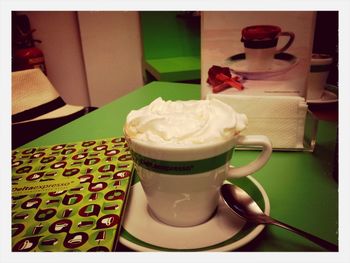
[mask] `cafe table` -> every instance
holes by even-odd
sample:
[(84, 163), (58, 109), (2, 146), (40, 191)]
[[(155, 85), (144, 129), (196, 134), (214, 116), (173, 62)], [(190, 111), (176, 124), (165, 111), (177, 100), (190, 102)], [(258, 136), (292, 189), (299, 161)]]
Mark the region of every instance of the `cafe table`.
[[(303, 151), (274, 151), (268, 163), (260, 170), (251, 176), (257, 180), (265, 190), (268, 196), (270, 204), (270, 215), (275, 218), (334, 243), (338, 245), (338, 180), (337, 159), (335, 154), (337, 137), (337, 123), (333, 122), (320, 120), (318, 124), (317, 143), (313, 152)], [(123, 136), (123, 126), (126, 116), (131, 110), (143, 107), (158, 97), (168, 100), (181, 100), (200, 99), (200, 85), (192, 84), (159, 82), (152, 82), (129, 93), (94, 111), (24, 145), (20, 148), (34, 147), (87, 140), (92, 140)], [(266, 226), (258, 236), (243, 246), (239, 247), (236, 251), (324, 251), (323, 249), (309, 241), (295, 234), (275, 226)], [(247, 163), (257, 156), (258, 151), (238, 150), (235, 156), (234, 165), (242, 165)], [(119, 243), (116, 251), (132, 251), (129, 248)]]

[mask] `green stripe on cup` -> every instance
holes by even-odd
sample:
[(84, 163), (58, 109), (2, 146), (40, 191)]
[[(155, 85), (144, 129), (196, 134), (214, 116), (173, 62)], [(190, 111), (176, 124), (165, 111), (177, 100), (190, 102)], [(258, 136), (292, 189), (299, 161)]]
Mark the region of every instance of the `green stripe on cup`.
[(210, 158), (192, 161), (170, 161), (158, 160), (146, 157), (137, 153), (132, 151), (133, 161), (138, 165), (148, 170), (160, 173), (172, 175), (181, 175), (203, 173), (212, 170), (224, 165), (226, 163), (231, 160), (233, 151), (232, 149), (224, 153)]

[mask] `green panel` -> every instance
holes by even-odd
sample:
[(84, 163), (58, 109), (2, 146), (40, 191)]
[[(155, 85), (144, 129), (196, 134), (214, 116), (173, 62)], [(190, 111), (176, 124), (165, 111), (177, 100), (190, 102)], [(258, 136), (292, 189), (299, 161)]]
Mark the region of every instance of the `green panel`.
[(200, 21), (199, 17), (192, 18), (176, 17), (184, 12), (168, 11), (141, 11), (140, 15), (144, 54), (145, 59), (164, 58), (168, 57), (197, 56), (199, 57), (200, 53)]
[(200, 79), (200, 57), (171, 57), (173, 58), (152, 59), (146, 60), (145, 66), (148, 71), (157, 79), (163, 81), (176, 81), (189, 80)]

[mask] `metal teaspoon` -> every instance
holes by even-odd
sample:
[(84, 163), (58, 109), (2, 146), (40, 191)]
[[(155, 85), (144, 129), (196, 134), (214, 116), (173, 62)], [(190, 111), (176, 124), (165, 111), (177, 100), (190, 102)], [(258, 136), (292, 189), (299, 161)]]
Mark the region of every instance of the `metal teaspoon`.
[(245, 219), (249, 222), (257, 224), (272, 224), (283, 228), (287, 230), (291, 231), (304, 237), (324, 248), (330, 251), (338, 251), (338, 246), (320, 238), (306, 232), (284, 223), (272, 218), (264, 213), (252, 198), (244, 191), (238, 187), (230, 184), (225, 184), (221, 186), (220, 192), (225, 202), (236, 214)]

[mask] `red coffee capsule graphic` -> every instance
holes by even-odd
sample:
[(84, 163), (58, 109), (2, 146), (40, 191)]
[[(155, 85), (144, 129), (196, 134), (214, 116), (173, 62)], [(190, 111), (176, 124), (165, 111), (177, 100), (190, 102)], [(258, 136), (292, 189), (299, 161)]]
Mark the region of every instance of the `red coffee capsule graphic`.
[(72, 157), (73, 160), (80, 160), (85, 159), (88, 155), (88, 153), (79, 153), (73, 156)]
[(95, 183), (90, 183), (89, 188), (88, 187), (89, 191), (93, 192), (97, 192), (102, 190), (106, 188), (109, 185), (105, 182), (99, 182)]
[(63, 194), (67, 192), (66, 190), (60, 190), (62, 191), (50, 192), (49, 191), (48, 195), (53, 197), (62, 195)]
[(45, 152), (36, 152), (38, 153), (34, 153), (31, 157), (30, 155), (30, 159), (36, 159), (41, 157), (45, 155)]
[(52, 169), (62, 169), (66, 167), (67, 163), (68, 162), (63, 161), (55, 163), (50, 166)]
[(83, 195), (79, 194), (70, 194), (72, 195), (66, 194), (63, 199), (62, 202), (65, 205), (73, 205), (78, 203), (83, 199)]
[(20, 212), (22, 213), (15, 214), (13, 217), (14, 220), (26, 220), (29, 216), (29, 214), (28, 213)]
[(109, 228), (114, 226), (120, 222), (120, 219), (118, 215), (112, 214), (107, 215), (103, 216), (97, 220), (96, 225), (96, 229), (102, 229)]
[(62, 219), (55, 222), (50, 225), (49, 230), (52, 233), (60, 233), (64, 232), (68, 233), (72, 225), (72, 221), (68, 219)]
[(131, 172), (127, 170), (124, 170), (116, 172), (113, 176), (113, 179), (120, 179), (127, 178), (131, 176)]
[(96, 236), (95, 241), (99, 242), (98, 243), (105, 240), (106, 238), (106, 231), (104, 230), (100, 231), (99, 231)]
[(29, 173), (32, 169), (34, 167), (30, 166), (25, 166), (23, 167), (22, 167), (16, 170), (16, 173), (19, 174)]
[(58, 239), (54, 237), (52, 237), (48, 236), (50, 237), (45, 237), (41, 240), (40, 245), (47, 246), (56, 246), (54, 245), (58, 244)]
[(91, 248), (87, 251), (90, 252), (107, 252), (111, 251), (106, 247), (104, 246), (95, 246)]
[(22, 163), (23, 165), (23, 161), (17, 160), (18, 161), (13, 161), (12, 164), (12, 168), (20, 166)]
[(121, 190), (112, 190), (105, 194), (104, 198), (106, 198), (104, 199), (110, 201), (119, 200), (123, 200), (125, 196), (125, 192)]
[(40, 223), (34, 226), (32, 230), (32, 233), (30, 234), (35, 235), (41, 234), (40, 233), (42, 230), (44, 225), (40, 222)]
[(33, 237), (27, 237), (21, 240), (15, 244), (12, 250), (16, 252), (27, 252), (32, 250), (38, 245), (39, 239), (43, 236), (35, 236)]
[(24, 198), (28, 196), (26, 195), (20, 195), (16, 196), (12, 196), (12, 199), (15, 200), (19, 200)]
[(83, 207), (79, 210), (79, 215), (83, 217), (98, 216), (100, 212), (101, 209), (99, 205), (95, 204), (90, 204)]
[(55, 159), (56, 161), (56, 157), (54, 156), (50, 156), (46, 157), (43, 157), (40, 162), (41, 163), (49, 163), (54, 161)]
[(94, 165), (100, 162), (101, 159), (99, 158), (89, 158), (84, 160), (84, 164), (88, 166), (90, 165)]
[(125, 142), (125, 138), (121, 137), (120, 138), (116, 138), (112, 139), (112, 141), (110, 142), (114, 143), (119, 144), (117, 143)]
[(98, 178), (99, 179), (108, 179), (112, 176), (109, 174), (101, 174), (103, 175), (99, 175)]
[(92, 149), (95, 151), (100, 151), (107, 150), (108, 149), (108, 145), (100, 145), (96, 146)]
[(116, 167), (115, 165), (111, 164), (106, 164), (98, 168), (98, 170), (100, 173), (104, 173), (111, 172), (115, 171)]
[(15, 223), (17, 224), (12, 224), (12, 237), (17, 235), (21, 233), (25, 228), (25, 225), (20, 223)]
[(68, 155), (73, 153), (77, 150), (75, 148), (72, 148), (68, 149), (63, 149), (61, 152), (62, 155)]
[(37, 150), (34, 148), (30, 148), (25, 150), (21, 153), (24, 154), (32, 154)]
[(105, 156), (112, 156), (117, 155), (120, 151), (116, 149), (111, 149), (113, 150), (108, 150), (104, 152)]
[(82, 142), (82, 144), (83, 147), (88, 147), (93, 145), (97, 142), (95, 141), (86, 141)]
[(93, 221), (81, 221), (76, 225), (80, 228), (88, 228), (93, 226), (95, 222)]
[(61, 200), (59, 199), (49, 199), (45, 201), (45, 204), (48, 206), (54, 206), (58, 207), (60, 204)]
[(63, 243), (66, 248), (74, 249), (75, 248), (82, 246), (88, 239), (89, 238), (88, 234), (87, 234), (83, 232), (79, 232), (75, 233), (67, 233)]
[(30, 174), (30, 175), (26, 177), (26, 180), (30, 181), (34, 181), (39, 179), (43, 177), (45, 174), (45, 172), (36, 172), (32, 174)]
[(89, 196), (89, 200), (90, 202), (96, 200), (97, 199), (99, 194), (97, 193), (93, 193)]
[(73, 209), (71, 208), (70, 208), (63, 210), (63, 211), (61, 215), (63, 217), (70, 217), (73, 211)]
[(118, 159), (120, 161), (127, 161), (132, 160), (132, 158), (131, 154), (123, 154), (125, 155), (121, 155)]
[(39, 209), (34, 218), (35, 218), (36, 221), (44, 221), (48, 220), (54, 216), (55, 216), (57, 212), (56, 209), (52, 208), (48, 208), (50, 209)]
[(92, 183), (94, 176), (90, 174), (85, 174), (87, 175), (83, 175), (78, 177), (80, 181), (80, 183)]
[(37, 209), (40, 205), (42, 201), (42, 199), (40, 198), (34, 198), (30, 199), (22, 203), (21, 208), (24, 209)]
[(120, 208), (119, 204), (107, 204), (109, 205), (104, 205), (103, 210), (109, 211), (113, 210), (113, 211), (118, 209)]
[(80, 169), (78, 168), (72, 168), (70, 169), (65, 169), (63, 173), (62, 174), (62, 175), (67, 177), (75, 175), (79, 173), (80, 171)]
[(131, 166), (129, 165), (131, 164), (125, 163), (123, 165), (123, 163), (119, 164), (118, 165), (118, 169), (125, 169)]
[(50, 149), (54, 150), (54, 151), (63, 149), (66, 145), (67, 144), (57, 144), (59, 145), (55, 145)]
[(73, 192), (77, 191), (81, 191), (84, 190), (84, 187), (80, 185), (78, 186), (70, 189), (71, 192), (75, 191)]

